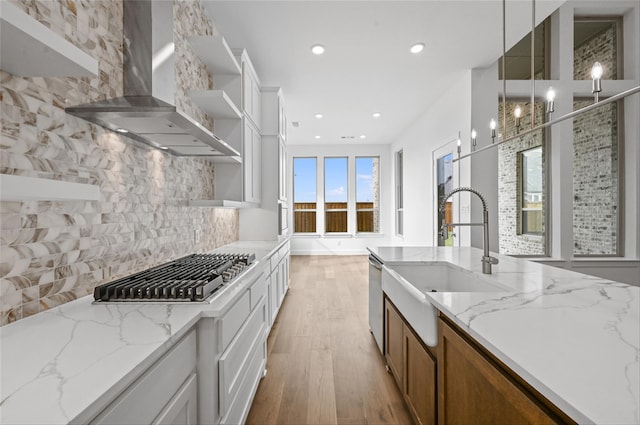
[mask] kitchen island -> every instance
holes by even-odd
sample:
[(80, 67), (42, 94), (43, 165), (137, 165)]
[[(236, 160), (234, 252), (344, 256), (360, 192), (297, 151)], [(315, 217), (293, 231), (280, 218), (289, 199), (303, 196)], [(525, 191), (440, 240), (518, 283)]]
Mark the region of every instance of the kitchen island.
[[(255, 253), (256, 260), (244, 273), (217, 292), (208, 303), (128, 303), (94, 304), (92, 295), (85, 297), (0, 328), (1, 381), (0, 422), (8, 424), (88, 423), (115, 400), (176, 345), (193, 336), (193, 330), (208, 319), (217, 319), (235, 307), (240, 297), (250, 299), (252, 307), (267, 305), (266, 286), (260, 286), (261, 292), (247, 294), (258, 283), (269, 285), (260, 277), (269, 275), (272, 270), (271, 263), (275, 257), (279, 259), (288, 258), (288, 239), (275, 242), (235, 242), (212, 252), (241, 253), (249, 251)], [(216, 341), (227, 337), (216, 335)], [(204, 338), (199, 334), (198, 343)]]
[[(484, 275), (483, 279), (511, 289), (504, 292), (427, 292), (426, 297), (447, 320), (469, 335), (491, 354), (577, 423), (614, 424), (640, 424), (640, 288), (497, 254), (499, 261), (491, 275)], [(368, 250), (388, 266), (410, 263), (427, 265), (440, 262), (481, 275), (481, 250), (473, 248), (402, 247), (375, 247)]]

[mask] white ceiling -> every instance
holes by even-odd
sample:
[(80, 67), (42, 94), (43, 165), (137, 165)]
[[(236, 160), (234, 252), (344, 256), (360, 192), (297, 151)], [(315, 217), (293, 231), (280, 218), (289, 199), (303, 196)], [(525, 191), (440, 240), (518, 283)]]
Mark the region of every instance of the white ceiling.
[[(491, 65), (502, 54), (502, 1), (304, 1), (222, 1), (202, 0), (208, 14), (231, 47), (246, 49), (264, 86), (278, 86), (283, 88), (287, 107), (289, 143), (302, 144), (363, 143), (383, 144), (390, 143), (421, 115), (442, 92), (466, 70)], [(531, 30), (531, 0), (508, 0), (507, 5), (507, 49)], [(537, 0), (536, 5), (536, 24), (565, 2), (560, 0)], [(427, 46), (422, 53), (415, 55), (409, 52), (410, 45), (423, 41)], [(315, 44), (323, 44), (327, 51), (319, 57), (311, 53), (310, 47)], [(374, 111), (383, 115), (377, 119), (372, 117)], [(323, 113), (323, 119), (314, 118), (315, 113)]]

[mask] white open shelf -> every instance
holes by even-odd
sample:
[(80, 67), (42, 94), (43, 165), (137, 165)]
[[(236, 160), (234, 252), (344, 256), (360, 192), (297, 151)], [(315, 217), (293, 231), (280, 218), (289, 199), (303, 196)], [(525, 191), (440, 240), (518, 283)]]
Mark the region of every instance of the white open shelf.
[(47, 179), (4, 174), (0, 174), (0, 201), (24, 201), (39, 200), (46, 201), (50, 200), (67, 201), (74, 201), (81, 200), (96, 201), (100, 200), (100, 190), (98, 186), (94, 185)]
[(241, 75), (241, 68), (234, 56), (231, 50), (222, 36), (193, 36), (188, 39), (195, 52), (207, 66), (213, 75), (219, 74), (224, 75)]
[(189, 96), (193, 102), (199, 106), (209, 114), (214, 120), (219, 119), (242, 119), (242, 114), (227, 94), (222, 90), (197, 90), (189, 92)]
[(244, 203), (239, 201), (221, 200), (190, 200), (188, 205), (192, 207), (204, 207), (227, 208), (243, 208), (245, 207)]
[(90, 56), (18, 8), (7, 1), (3, 0), (0, 3), (0, 68), (14, 75), (26, 77), (61, 77), (65, 76), (76, 77), (88, 76), (93, 77), (98, 75), (98, 62)]

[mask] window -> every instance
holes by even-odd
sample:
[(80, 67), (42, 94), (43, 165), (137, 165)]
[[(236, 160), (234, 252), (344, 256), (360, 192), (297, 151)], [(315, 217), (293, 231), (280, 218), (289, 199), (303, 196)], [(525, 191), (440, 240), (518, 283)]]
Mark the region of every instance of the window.
[(324, 174), (325, 178), (324, 192), (325, 200), (325, 233), (343, 233), (348, 231), (348, 166), (346, 157), (340, 157), (336, 158), (328, 157), (325, 160)]
[(519, 153), (521, 192), (521, 234), (526, 234), (543, 235), (543, 174), (542, 147), (537, 147)]
[(356, 200), (357, 232), (379, 232), (379, 157), (356, 157)]
[(396, 198), (396, 235), (403, 235), (403, 150), (396, 152), (395, 158), (395, 162)]
[(316, 233), (317, 185), (317, 158), (293, 158), (293, 169), (294, 175), (293, 179), (294, 193), (294, 233)]

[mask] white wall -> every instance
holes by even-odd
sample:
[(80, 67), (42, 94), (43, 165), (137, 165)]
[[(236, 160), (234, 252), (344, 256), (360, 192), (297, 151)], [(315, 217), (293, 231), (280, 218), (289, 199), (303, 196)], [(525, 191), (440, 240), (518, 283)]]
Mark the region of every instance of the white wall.
[[(349, 182), (348, 194), (350, 203), (355, 205), (355, 174), (354, 169), (356, 156), (378, 156), (380, 160), (380, 234), (355, 234), (355, 211), (350, 211), (348, 224), (351, 235), (324, 235), (322, 231), (322, 219), (317, 226), (318, 234), (292, 234), (291, 241), (291, 252), (295, 255), (332, 255), (367, 254), (366, 246), (380, 246), (389, 245), (390, 235), (393, 229), (391, 211), (385, 206), (393, 204), (391, 188), (392, 183), (391, 164), (388, 145), (362, 145), (355, 142), (351, 145), (288, 145), (287, 150), (287, 164), (289, 175), (293, 175), (293, 157), (317, 157), (317, 188), (318, 204), (324, 202), (324, 165), (323, 156), (344, 156), (349, 157), (348, 168)], [(289, 200), (290, 232), (293, 232), (293, 176), (287, 181), (287, 199)]]
[[(434, 99), (433, 106), (422, 114), (419, 119), (392, 143), (390, 151), (391, 157), (399, 150), (404, 150), (404, 237), (397, 236), (394, 229), (391, 243), (395, 245), (434, 245), (436, 236), (435, 221), (437, 206), (434, 199), (435, 184), (433, 174), (433, 151), (456, 139), (460, 131), (463, 152), (469, 152), (470, 145), (471, 99), (471, 70), (460, 71), (460, 76), (439, 99)], [(458, 186), (469, 185), (469, 164), (462, 162)], [(468, 221), (468, 197), (462, 197), (460, 219)], [(461, 245), (469, 245), (468, 229), (463, 229), (459, 238)], [(395, 203), (391, 202), (388, 206), (392, 220), (394, 216)], [(395, 199), (395, 187), (391, 187), (394, 192), (391, 201)]]

